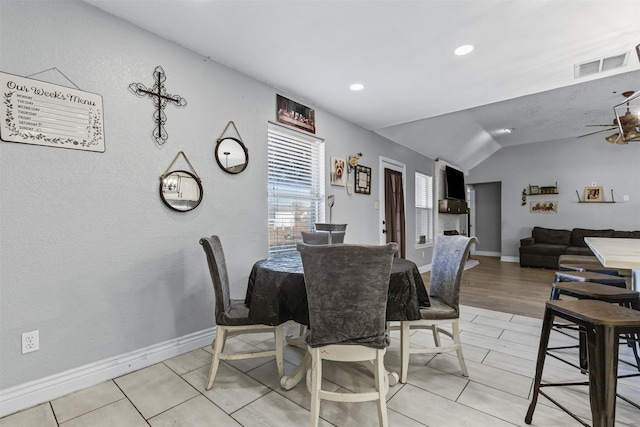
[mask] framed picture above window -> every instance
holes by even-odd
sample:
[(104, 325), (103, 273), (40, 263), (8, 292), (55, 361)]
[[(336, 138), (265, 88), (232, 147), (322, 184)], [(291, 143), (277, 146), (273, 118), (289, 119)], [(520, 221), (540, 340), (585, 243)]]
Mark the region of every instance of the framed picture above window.
[(364, 166), (356, 165), (355, 170), (355, 192), (362, 194), (370, 194), (371, 190), (371, 168)]
[(292, 126), (314, 134), (316, 133), (315, 122), (315, 113), (314, 109), (310, 108), (277, 94), (277, 120), (278, 122), (288, 126)]

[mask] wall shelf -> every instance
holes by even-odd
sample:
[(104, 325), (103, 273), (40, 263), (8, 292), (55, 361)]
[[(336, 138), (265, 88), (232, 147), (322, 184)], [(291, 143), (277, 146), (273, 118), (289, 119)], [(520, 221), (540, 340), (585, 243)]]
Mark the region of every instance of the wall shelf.
[(593, 204), (609, 204), (618, 203), (615, 201), (598, 201), (590, 202), (579, 200), (578, 203)]
[(610, 204), (617, 203), (614, 198), (614, 193), (612, 188), (611, 191), (611, 200), (600, 200), (586, 201), (581, 199), (580, 197), (580, 193), (576, 189), (576, 194), (578, 198), (578, 203), (593, 204)]
[(543, 196), (559, 194), (558, 191), (557, 180), (554, 186), (545, 186), (529, 185), (529, 190), (527, 193), (528, 196)]

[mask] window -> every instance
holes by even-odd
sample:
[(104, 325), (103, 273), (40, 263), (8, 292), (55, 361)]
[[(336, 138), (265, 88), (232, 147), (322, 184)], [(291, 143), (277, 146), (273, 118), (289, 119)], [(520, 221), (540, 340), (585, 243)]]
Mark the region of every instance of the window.
[(296, 250), (296, 244), (302, 241), (300, 231), (313, 231), (315, 222), (324, 222), (325, 213), (324, 176), (324, 145), (322, 140), (269, 123), (268, 134), (268, 231), (269, 255), (272, 256)]
[(416, 229), (415, 240), (416, 244), (433, 244), (433, 211), (432, 188), (432, 177), (416, 171), (415, 176), (415, 195), (416, 217)]

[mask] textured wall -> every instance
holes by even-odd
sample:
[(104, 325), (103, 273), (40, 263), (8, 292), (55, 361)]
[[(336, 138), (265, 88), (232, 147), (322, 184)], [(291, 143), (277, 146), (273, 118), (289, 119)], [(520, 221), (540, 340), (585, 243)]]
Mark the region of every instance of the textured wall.
[[(25, 77), (55, 67), (83, 90), (103, 95), (106, 153), (100, 153), (0, 142), (0, 310), (0, 390), (214, 326), (213, 295), (203, 252), (197, 241), (203, 235), (220, 234), (228, 261), (234, 298), (243, 297), (251, 264), (267, 255), (266, 135), (267, 121), (275, 119), (275, 90), (111, 16), (83, 2), (0, 1), (0, 71)], [(347, 195), (343, 187), (327, 188), (327, 194), (336, 193), (334, 220), (349, 223), (347, 242), (378, 243), (377, 178), (378, 156), (383, 155), (407, 163), (408, 213), (413, 211), (413, 171), (432, 172), (432, 160), (317, 109), (318, 136), (326, 139), (326, 158), (364, 152), (363, 164), (374, 168), (372, 196)], [(165, 208), (158, 195), (159, 177), (181, 149), (186, 153), (203, 182), (204, 202), (193, 212), (179, 213)], [(136, 97), (127, 90), (133, 81), (152, 86), (152, 72), (158, 64), (165, 69), (167, 92), (183, 96), (189, 103), (184, 109), (166, 106), (168, 142), (159, 148), (151, 138), (153, 101)], [(215, 141), (230, 119), (234, 121), (251, 154), (248, 169), (240, 175), (228, 175), (219, 169), (213, 155)], [(40, 329), (40, 351), (20, 355), (20, 333)], [(59, 84), (70, 85), (60, 73), (52, 71), (33, 77)], [(430, 251), (423, 258), (421, 249), (418, 265), (429, 263)], [(411, 213), (406, 230), (415, 228)], [(408, 245), (410, 259), (419, 255)], [(181, 159), (175, 168), (189, 168)]]
[[(501, 182), (502, 218), (502, 256), (518, 257), (519, 240), (530, 235), (534, 226), (564, 229), (570, 229), (575, 227), (601, 229), (640, 230), (640, 169), (637, 162), (640, 157), (640, 143), (632, 143), (624, 146), (608, 144), (601, 135), (588, 138), (547, 142), (504, 148), (470, 171), (467, 183)], [(612, 188), (616, 200), (623, 203), (609, 204), (578, 203), (577, 190), (582, 200), (585, 186), (590, 186), (593, 181), (603, 186), (605, 200), (611, 200)], [(521, 192), (530, 185), (551, 186), (557, 182), (559, 194), (553, 195), (528, 197), (526, 205), (521, 206)], [(558, 202), (558, 214), (531, 214), (529, 205), (530, 201), (554, 200)], [(622, 202), (624, 195), (629, 195), (629, 202)]]

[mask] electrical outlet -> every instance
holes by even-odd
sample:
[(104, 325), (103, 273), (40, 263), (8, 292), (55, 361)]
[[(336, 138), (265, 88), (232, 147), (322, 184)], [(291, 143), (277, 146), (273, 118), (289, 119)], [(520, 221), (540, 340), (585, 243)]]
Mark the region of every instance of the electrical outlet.
[(39, 350), (39, 329), (34, 331), (28, 332), (22, 334), (22, 352), (23, 354)]
[(624, 195), (623, 197), (623, 201), (629, 201), (629, 195)]

